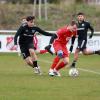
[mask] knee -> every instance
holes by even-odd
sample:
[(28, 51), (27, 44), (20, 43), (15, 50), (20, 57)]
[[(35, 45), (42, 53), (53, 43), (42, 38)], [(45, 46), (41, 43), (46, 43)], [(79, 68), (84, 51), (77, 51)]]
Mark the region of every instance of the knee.
[(69, 58), (64, 59), (63, 61), (65, 65), (69, 64)]
[(63, 51), (61, 50), (60, 49), (57, 53), (57, 55), (59, 58), (63, 58)]
[(65, 66), (69, 64), (69, 61), (64, 61)]

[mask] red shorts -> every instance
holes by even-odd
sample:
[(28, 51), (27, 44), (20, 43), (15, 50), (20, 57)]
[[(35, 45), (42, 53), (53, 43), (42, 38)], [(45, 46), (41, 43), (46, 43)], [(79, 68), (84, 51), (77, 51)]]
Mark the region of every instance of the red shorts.
[(54, 42), (53, 45), (55, 52), (56, 53), (60, 50), (64, 51), (63, 52), (63, 58), (68, 57), (69, 57), (68, 48), (67, 50), (66, 44), (62, 44), (58, 42)]

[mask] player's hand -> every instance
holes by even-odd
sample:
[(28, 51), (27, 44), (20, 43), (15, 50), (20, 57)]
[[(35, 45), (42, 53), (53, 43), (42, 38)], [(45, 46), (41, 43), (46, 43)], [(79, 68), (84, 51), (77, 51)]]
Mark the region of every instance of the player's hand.
[(91, 39), (93, 35), (91, 34), (89, 37), (89, 39)]
[(51, 54), (53, 55), (53, 52), (49, 49), (51, 49), (51, 45), (49, 45), (45, 47), (45, 51), (46, 50)]
[(73, 50), (73, 45), (71, 45), (69, 50), (70, 50), (71, 53)]

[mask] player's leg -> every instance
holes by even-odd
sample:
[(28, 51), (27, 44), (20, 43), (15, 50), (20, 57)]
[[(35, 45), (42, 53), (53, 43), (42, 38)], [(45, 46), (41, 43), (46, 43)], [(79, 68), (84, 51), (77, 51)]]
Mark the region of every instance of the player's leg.
[(78, 57), (80, 50), (78, 49), (76, 49), (74, 55), (74, 59), (70, 67), (73, 68), (77, 67), (76, 66), (76, 63), (78, 59)]
[(54, 72), (56, 74), (54, 75), (61, 76), (59, 72), (59, 70), (65, 67), (69, 62), (69, 57), (66, 57), (62, 59), (59, 63), (60, 64), (56, 64), (58, 65), (54, 68)]
[(27, 64), (31, 67), (33, 68), (33, 64), (32, 60), (30, 56), (28, 56), (28, 57), (24, 59), (26, 63)]
[(86, 39), (82, 47), (82, 51), (84, 55), (88, 55), (99, 54), (100, 56), (100, 50), (95, 51), (89, 50), (86, 48), (87, 41)]
[(48, 52), (47, 50), (38, 50), (38, 49), (34, 51), (38, 54), (44, 54)]
[(91, 55), (96, 54), (100, 55), (100, 50), (93, 51), (91, 50), (84, 49), (83, 52), (84, 55)]
[(33, 67), (33, 63), (28, 50), (26, 45), (20, 45), (21, 55), (22, 53), (23, 58), (26, 63), (27, 64), (32, 67)]
[(40, 54), (48, 53), (47, 52), (47, 50), (40, 50)]
[(58, 63), (59, 63), (60, 59), (57, 55), (54, 59), (52, 64), (49, 70), (49, 74), (50, 76), (54, 76), (54, 69)]
[(88, 51), (86, 47), (87, 43), (87, 40), (83, 40), (84, 42), (81, 48), (83, 54), (86, 55), (92, 55), (93, 53), (93, 51), (89, 50)]
[(34, 70), (35, 68), (35, 73), (37, 73), (41, 74), (41, 71), (39, 66), (37, 62), (37, 56), (33, 48), (30, 48), (29, 51), (30, 55), (32, 59)]
[(31, 57), (28, 49), (24, 47), (21, 47), (21, 51), (23, 58), (27, 65), (28, 65), (34, 69), (35, 69), (35, 74), (36, 73), (38, 73), (38, 70), (37, 72), (36, 68), (34, 68), (32, 57)]
[(34, 69), (34, 73), (38, 74), (42, 74), (41, 73), (39, 65), (38, 67), (34, 67), (35, 65), (34, 66), (35, 61), (33, 64), (33, 61), (31, 57), (29, 55), (27, 58), (27, 55), (25, 59), (24, 59), (27, 64)]
[[(35, 69), (35, 73), (39, 73), (40, 75), (40, 72), (39, 67), (34, 67), (38, 65), (36, 63), (38, 62), (33, 60), (37, 60), (37, 57), (34, 52), (34, 48), (32, 51), (31, 49), (29, 53), (29, 49), (28, 45), (22, 44), (24, 45), (20, 45), (20, 49), (24, 60), (28, 65)], [(32, 58), (31, 56), (32, 54)], [(30, 52), (31, 52), (31, 53), (30, 54)]]
[(57, 55), (54, 59), (50, 69), (54, 69), (60, 60), (60, 59)]
[[(62, 49), (61, 52), (59, 52), (57, 53), (60, 59), (61, 57), (62, 61), (58, 64), (57, 64), (55, 68), (56, 70), (60, 70), (61, 68), (65, 67), (65, 64), (66, 66), (69, 62), (69, 55), (68, 51), (66, 47), (66, 45), (62, 45)], [(61, 53), (61, 54), (60, 55), (60, 53)]]
[(84, 55), (93, 55), (94, 53), (94, 51), (89, 50), (85, 49), (82, 51)]
[(78, 40), (78, 45), (75, 51), (74, 55), (74, 59), (71, 65), (70, 66), (71, 68), (75, 68), (76, 67), (76, 63), (78, 59), (79, 51), (80, 53), (81, 49), (85, 42), (84, 40)]
[(49, 75), (54, 76), (54, 72), (53, 74), (54, 69), (59, 62), (61, 58), (62, 53), (61, 50), (62, 49), (60, 44), (59, 43), (55, 43), (53, 44), (54, 50), (57, 56), (55, 57), (51, 66), (49, 70)]
[(60, 59), (60, 60), (56, 65), (54, 68), (54, 74), (58, 76), (61, 76), (59, 72), (59, 70), (65, 67), (69, 62), (69, 56), (68, 51), (66, 47), (66, 45), (61, 45), (61, 48), (63, 48), (57, 51), (57, 55)]

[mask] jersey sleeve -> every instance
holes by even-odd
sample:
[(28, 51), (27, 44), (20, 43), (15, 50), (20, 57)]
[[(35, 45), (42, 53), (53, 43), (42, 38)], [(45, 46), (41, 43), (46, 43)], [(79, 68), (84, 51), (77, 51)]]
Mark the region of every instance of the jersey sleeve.
[(74, 37), (77, 37), (78, 36), (77, 31), (77, 29), (75, 29), (74, 33), (75, 31)]
[(41, 34), (45, 35), (46, 36), (53, 36), (53, 34), (45, 31), (39, 28), (40, 27), (35, 27), (35, 30)]
[(17, 44), (18, 35), (19, 37), (22, 32), (23, 32), (24, 28), (25, 27), (21, 26), (20, 27), (17, 31), (14, 37), (14, 45), (18, 45)]
[(88, 21), (88, 28), (90, 29), (91, 33), (92, 36), (94, 32), (94, 30), (93, 26), (91, 26), (91, 25)]
[(87, 25), (88, 23), (88, 28), (92, 31), (94, 31), (94, 29), (92, 25), (88, 22)]

